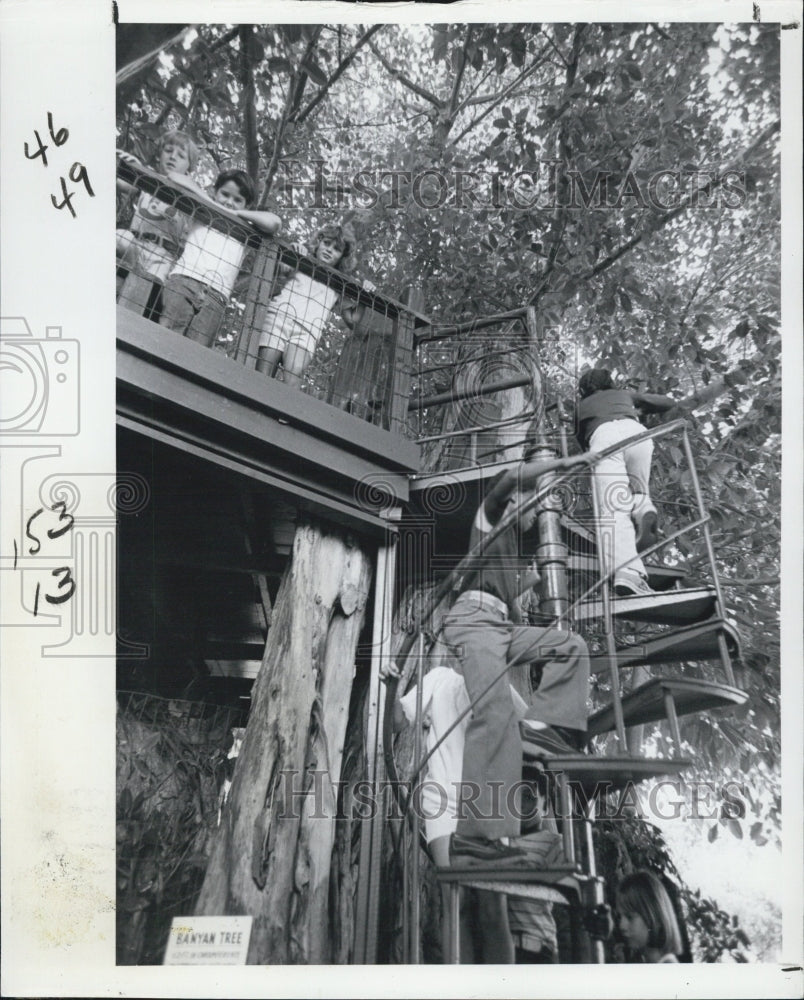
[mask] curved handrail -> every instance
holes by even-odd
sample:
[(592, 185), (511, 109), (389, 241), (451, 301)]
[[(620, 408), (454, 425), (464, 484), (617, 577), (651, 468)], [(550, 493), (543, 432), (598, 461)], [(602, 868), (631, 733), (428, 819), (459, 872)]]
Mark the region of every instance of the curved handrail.
[[(570, 459), (558, 459), (554, 462), (545, 464), (545, 475), (564, 467), (568, 471), (523, 500), (505, 517), (459, 563), (428, 597), (418, 627), (411, 629), (395, 657), (397, 664), (402, 668), (409, 655), (417, 635), (425, 630), (437, 606), (462, 574), (480, 565), (485, 549), (525, 513), (552, 492), (563, 479), (569, 478), (570, 472), (583, 465), (591, 466), (603, 459), (637, 442), (668, 435), (674, 431), (687, 429), (687, 420), (679, 418), (670, 423), (646, 430), (599, 452), (588, 452)], [(393, 706), (399, 681), (398, 677), (387, 677), (383, 740), (386, 765), (404, 817), (408, 813), (411, 795), (404, 802), (400, 800), (402, 784), (397, 772), (393, 752)], [(490, 689), (508, 670), (507, 665), (453, 723), (419, 764), (407, 781), (412, 786), (435, 751)], [(571, 604), (570, 612), (606, 581), (600, 580)], [(708, 521), (708, 516), (686, 527), (672, 537), (702, 525)]]

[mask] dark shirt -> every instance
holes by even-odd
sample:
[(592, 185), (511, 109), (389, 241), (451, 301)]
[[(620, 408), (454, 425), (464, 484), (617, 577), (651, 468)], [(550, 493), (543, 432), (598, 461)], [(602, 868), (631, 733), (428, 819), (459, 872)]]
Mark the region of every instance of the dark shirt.
[[(512, 614), (519, 596), (538, 581), (538, 574), (528, 570), (529, 557), (522, 552), (520, 544), (520, 526), (515, 522), (484, 549), (480, 567), (464, 576), (460, 589), (461, 593), (471, 590), (480, 590), (493, 595), (505, 602)], [(474, 550), (482, 538), (493, 530), (495, 526), (486, 515), (485, 505), (481, 505), (475, 517), (470, 535), (470, 550)]]
[(595, 392), (579, 401), (576, 412), (576, 435), (582, 449), (587, 450), (594, 431), (601, 425), (610, 421), (624, 419), (640, 420), (638, 409), (648, 412), (663, 412), (672, 408), (676, 403), (668, 397), (656, 394), (643, 394), (621, 389), (607, 389)]

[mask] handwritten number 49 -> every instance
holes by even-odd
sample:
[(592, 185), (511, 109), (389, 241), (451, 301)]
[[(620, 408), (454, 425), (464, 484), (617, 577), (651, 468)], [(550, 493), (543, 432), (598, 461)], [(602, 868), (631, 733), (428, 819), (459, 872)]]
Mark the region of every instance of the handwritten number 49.
[[(76, 161), (69, 170), (69, 177), (75, 184), (82, 181), (90, 197), (94, 197), (94, 192), (92, 188), (84, 165)], [(54, 207), (58, 209), (62, 209), (68, 207), (73, 217), (76, 218), (76, 212), (72, 205), (72, 198), (74, 197), (75, 191), (68, 193), (66, 183), (66, 179), (62, 176), (60, 179), (63, 197), (62, 202), (57, 202), (55, 195), (51, 195), (51, 200)]]

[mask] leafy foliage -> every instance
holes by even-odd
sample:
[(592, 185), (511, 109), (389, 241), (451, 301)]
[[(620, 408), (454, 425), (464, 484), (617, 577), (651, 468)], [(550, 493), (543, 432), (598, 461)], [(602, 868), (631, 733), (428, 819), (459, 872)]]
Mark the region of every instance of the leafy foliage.
[(226, 775), (226, 751), (231, 742), (230, 727), (237, 723), (238, 710), (223, 710), (197, 703), (161, 699), (141, 694), (122, 695), (117, 720), (117, 959), (120, 964), (161, 964), (171, 917), (192, 912), (208, 861), (209, 837), (217, 822), (220, 790)]

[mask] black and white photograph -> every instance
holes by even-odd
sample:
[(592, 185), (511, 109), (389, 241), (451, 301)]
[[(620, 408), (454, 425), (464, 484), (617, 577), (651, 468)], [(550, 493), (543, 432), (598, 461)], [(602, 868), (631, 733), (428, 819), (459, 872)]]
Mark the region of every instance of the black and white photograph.
[[(669, 6), (507, 5), (177, 4), (168, 13), (120, 1), (100, 19), (87, 6), (21, 28), (22, 6), (2, 9), (2, 283), (0, 300), (3, 638), (4, 995), (163, 996), (799, 996), (801, 991), (801, 26), (793, 4), (718, 4), (681, 19)], [(17, 109), (7, 90), (46, 43), (12, 44), (42, 25), (68, 74), (47, 73)]]

